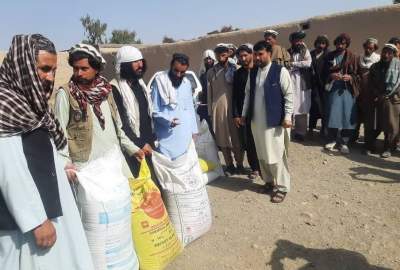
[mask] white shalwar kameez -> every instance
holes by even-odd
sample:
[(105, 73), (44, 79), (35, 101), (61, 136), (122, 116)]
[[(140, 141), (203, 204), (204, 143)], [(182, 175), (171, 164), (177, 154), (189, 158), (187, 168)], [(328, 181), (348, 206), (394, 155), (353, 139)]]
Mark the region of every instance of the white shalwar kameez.
[[(288, 155), (288, 146), (290, 139), (290, 130), (281, 126), (275, 127), (268, 127), (266, 117), (266, 107), (264, 95), (264, 84), (270, 68), (272, 64), (269, 64), (263, 68), (259, 68), (256, 79), (255, 99), (253, 118), (251, 122), (251, 126), (253, 134), (260, 165), (262, 176), (265, 182), (272, 183), (279, 190), (283, 192), (290, 192), (290, 178), (287, 159)], [(292, 82), (288, 70), (283, 67), (281, 71), (280, 82), (284, 98), (284, 102), (285, 120), (291, 120), (293, 109), (293, 97)], [(242, 116), (246, 116), (249, 108), (250, 98), (250, 77), (246, 86), (246, 94)]]
[(307, 116), (310, 112), (312, 100), (311, 97), (311, 88), (307, 89), (306, 83), (300, 72), (300, 68), (307, 68), (311, 67), (312, 62), (311, 53), (307, 49), (303, 58), (300, 53), (294, 53), (292, 56), (292, 67), (290, 71), (291, 78), (293, 83), (294, 97), (293, 106), (294, 104), (295, 132), (298, 134), (303, 136), (306, 135), (307, 129)]
[(32, 230), (42, 224), (47, 218), (45, 210), (37, 188), (28, 168), (23, 149), (21, 136), (0, 138), (0, 189), (10, 212), (20, 230), (5, 231), (0, 229), (0, 269), (13, 270), (94, 270), (89, 248), (76, 204), (64, 170), (64, 162), (57, 154), (53, 145), (54, 158), (61, 204), (63, 215), (51, 220), (56, 230), (57, 239), (54, 245), (48, 249), (41, 249), (36, 246)]

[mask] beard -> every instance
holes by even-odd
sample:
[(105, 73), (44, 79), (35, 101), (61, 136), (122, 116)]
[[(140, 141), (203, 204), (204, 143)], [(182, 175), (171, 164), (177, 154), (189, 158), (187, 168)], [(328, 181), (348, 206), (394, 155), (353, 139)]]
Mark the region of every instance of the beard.
[(251, 64), (251, 61), (244, 61), (241, 63), (241, 67), (242, 66), (245, 68), (249, 68)]
[(144, 75), (146, 71), (146, 65), (144, 61), (143, 65), (144, 66), (135, 70), (134, 70), (132, 66), (132, 62), (124, 62), (126, 63), (121, 63), (120, 70), (120, 77), (128, 81), (135, 82), (143, 78)]
[(228, 58), (224, 59), (222, 59), (217, 62), (222, 66), (223, 66), (228, 62)]
[(181, 84), (183, 80), (183, 77), (179, 77), (177, 76), (170, 70), (168, 74), (169, 77), (173, 86), (176, 88), (178, 88)]
[(337, 48), (336, 51), (340, 53), (344, 52), (345, 50), (345, 48)]
[(128, 78), (132, 81), (134, 81), (142, 79), (144, 75), (144, 69), (139, 69), (135, 71), (133, 69), (130, 75), (130, 78)]
[(370, 57), (371, 56), (373, 52), (371, 51), (365, 51), (364, 54), (366, 57)]
[(298, 45), (294, 45), (293, 48), (294, 52), (299, 53), (305, 48), (303, 44), (296, 44)]
[(387, 58), (381, 58), (382, 65), (385, 69), (389, 68), (389, 66), (391, 62), (391, 60)]
[(268, 65), (268, 62), (265, 62), (265, 63), (259, 60), (256, 60), (254, 63), (255, 66), (258, 67), (262, 68)]
[(90, 80), (82, 78), (76, 78), (75, 82), (78, 84), (87, 86), (90, 85), (92, 85), (90, 84), (94, 81), (92, 80)]
[(140, 69), (138, 70), (133, 72), (133, 76), (138, 79), (141, 79), (143, 77), (144, 73), (144, 69)]
[(214, 66), (214, 63), (206, 63), (205, 66), (206, 70), (208, 70)]

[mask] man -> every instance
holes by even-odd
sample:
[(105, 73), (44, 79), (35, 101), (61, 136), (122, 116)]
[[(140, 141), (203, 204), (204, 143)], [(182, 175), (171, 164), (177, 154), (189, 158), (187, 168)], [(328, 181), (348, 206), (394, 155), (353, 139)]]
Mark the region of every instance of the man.
[(254, 45), (255, 58), (257, 67), (250, 72), (246, 87), (246, 96), (242, 114), (243, 117), (248, 119), (251, 123), (253, 134), (261, 169), (262, 177), (266, 183), (265, 187), (267, 192), (273, 191), (271, 201), (274, 203), (282, 203), (290, 189), (290, 175), (288, 169), (288, 163), (287, 159), (292, 115), (293, 111), (293, 97), (292, 82), (288, 70), (284, 67), (272, 62), (272, 46), (263, 40)]
[[(144, 158), (144, 152), (127, 137), (122, 129), (120, 117), (112, 95), (112, 87), (106, 79), (99, 74), (103, 69), (105, 64), (105, 60), (97, 50), (93, 46), (85, 44), (78, 44), (70, 49), (68, 63), (73, 69), (73, 74), (68, 84), (59, 88), (56, 97), (56, 114), (64, 131), (68, 136), (68, 146), (60, 152), (65, 158), (71, 162), (78, 168), (85, 166), (89, 162), (102, 157), (106, 153), (116, 148), (121, 149), (130, 157), (140, 159)], [(132, 174), (125, 160), (122, 160), (122, 166), (124, 175), (129, 178)], [(71, 180), (74, 180), (74, 175), (70, 175)]]
[(277, 38), (279, 34), (276, 30), (269, 29), (264, 32), (264, 39), (267, 43), (271, 45), (273, 50), (272, 55), (272, 61), (282, 66), (283, 66), (287, 67), (290, 61), (290, 56), (286, 49), (283, 47), (277, 44)]
[(400, 60), (396, 57), (398, 50), (396, 46), (392, 44), (385, 44), (382, 50), (381, 59), (378, 63), (373, 64), (370, 69), (369, 79), (369, 83), (378, 107), (379, 120), (381, 127), (385, 134), (384, 149), (381, 155), (383, 158), (387, 158), (391, 156), (391, 152), (396, 149), (397, 137), (399, 133), (400, 113)]
[(326, 83), (326, 89), (329, 93), (328, 96), (328, 119), (327, 123), (328, 127), (328, 138), (329, 142), (325, 146), (326, 150), (331, 151), (335, 148), (338, 148), (342, 154), (349, 154), (348, 143), (353, 136), (357, 121), (357, 113), (355, 101), (359, 93), (359, 82), (357, 70), (357, 58), (348, 48), (351, 42), (350, 35), (343, 33), (336, 38), (334, 42), (336, 49), (327, 55), (324, 70), (324, 80)]
[(303, 41), (306, 35), (304, 31), (298, 31), (290, 34), (289, 39), (291, 43), (291, 47), (288, 51), (291, 57), (290, 62), (290, 72), (293, 83), (294, 97), (294, 139), (300, 141), (304, 141), (307, 131), (308, 116), (311, 106), (311, 69), (310, 69), (312, 61), (310, 53)]
[(228, 47), (229, 56), (228, 60), (233, 64), (235, 65), (239, 64), (236, 62), (238, 61), (237, 56), (237, 47), (233, 44), (229, 43), (225, 45)]
[[(211, 121), (213, 130), (215, 134), (216, 144), (221, 150), (223, 154), (226, 166), (225, 175), (230, 176), (236, 173), (243, 173), (244, 170), (243, 163), (244, 154), (241, 148), (238, 129), (234, 124), (232, 120), (232, 92), (233, 74), (237, 67), (228, 61), (229, 55), (229, 50), (227, 46), (223, 44), (219, 44), (214, 50), (218, 63), (210, 69), (207, 73), (208, 91), (207, 95), (208, 111)], [(236, 161), (236, 169), (232, 156), (232, 151)]]
[[(153, 181), (158, 182), (152, 166), (151, 158), (152, 152), (155, 147), (155, 136), (152, 129), (151, 100), (150, 94), (142, 78), (146, 71), (146, 62), (141, 52), (136, 48), (132, 46), (123, 46), (117, 52), (115, 60), (115, 67), (117, 78), (111, 81), (113, 96), (122, 120), (122, 129), (129, 139), (142, 150), (145, 156), (151, 172)], [(140, 162), (135, 158), (131, 158), (128, 154), (124, 153), (129, 166), (135, 178), (139, 175), (140, 167)]]
[[(396, 46), (398, 52), (396, 53), (396, 57), (400, 59), (400, 38), (398, 37), (393, 37), (387, 42), (390, 44), (392, 44)], [(400, 133), (397, 137), (397, 145), (396, 152), (400, 152)]]
[(65, 146), (67, 142), (62, 130), (49, 107), (48, 102), (53, 90), (54, 77), (57, 66), (57, 55), (53, 42), (38, 34), (33, 35), (18, 35), (14, 37), (9, 51), (0, 69), (0, 112), (1, 116), (0, 127), (0, 259), (1, 269), (14, 270), (48, 270), (56, 268), (62, 270), (76, 269), (81, 270), (94, 269), (78, 210), (61, 161), (55, 151)]
[(375, 52), (378, 50), (378, 40), (374, 38), (369, 38), (363, 43), (364, 55), (360, 56), (358, 62), (358, 76), (360, 80), (360, 92), (357, 99), (358, 121), (354, 136), (353, 141), (357, 140), (359, 136), (359, 132), (361, 124), (364, 123), (364, 150), (367, 155), (374, 150), (374, 146), (376, 138), (380, 133), (377, 129), (376, 116), (376, 109), (373, 95), (370, 90), (368, 79), (369, 70), (373, 64), (380, 60), (380, 55)]
[(202, 92), (199, 93), (199, 99), (200, 103), (198, 107), (197, 112), (199, 116), (201, 122), (204, 118), (206, 120), (208, 124), (210, 129), (211, 129), (211, 124), (208, 113), (207, 96), (207, 73), (209, 69), (213, 67), (216, 62), (215, 54), (214, 54), (213, 50), (207, 50), (203, 52), (202, 61), (203, 59), (202, 64), (200, 70), (199, 76), (200, 82), (202, 86)]
[(176, 159), (187, 152), (194, 136), (198, 133), (195, 111), (192, 96), (192, 89), (190, 81), (184, 76), (189, 66), (189, 59), (186, 55), (179, 53), (175, 53), (172, 58), (169, 70), (157, 74), (151, 86), (151, 93), (153, 110), (152, 115), (154, 122), (154, 128), (159, 144), (157, 150), (172, 160)]
[(256, 151), (250, 122), (244, 123), (241, 122), (242, 116), (243, 105), (245, 97), (245, 88), (247, 83), (248, 75), (250, 71), (254, 66), (253, 57), (253, 44), (244, 44), (239, 46), (238, 51), (238, 59), (241, 66), (238, 70), (235, 71), (233, 81), (232, 106), (233, 119), (236, 127), (240, 130), (240, 135), (242, 135), (243, 149), (245, 149), (247, 153), (247, 157), (252, 171), (249, 175), (249, 179), (256, 179), (260, 174), (260, 170)]
[(326, 93), (324, 86), (323, 75), (323, 70), (325, 58), (329, 51), (329, 41), (326, 35), (322, 35), (317, 37), (314, 43), (314, 47), (315, 49), (310, 52), (312, 60), (312, 88), (311, 99), (312, 99), (310, 111), (309, 128), (309, 133), (312, 135), (317, 124), (317, 120), (321, 118), (321, 127), (320, 136), (325, 136), (326, 134)]

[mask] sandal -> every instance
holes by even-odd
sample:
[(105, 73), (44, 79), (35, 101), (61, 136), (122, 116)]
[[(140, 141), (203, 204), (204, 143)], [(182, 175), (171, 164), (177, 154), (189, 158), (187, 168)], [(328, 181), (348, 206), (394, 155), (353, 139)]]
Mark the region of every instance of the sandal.
[(287, 192), (283, 192), (278, 190), (275, 192), (274, 192), (271, 198), (271, 202), (274, 203), (282, 203), (284, 200), (286, 196)]

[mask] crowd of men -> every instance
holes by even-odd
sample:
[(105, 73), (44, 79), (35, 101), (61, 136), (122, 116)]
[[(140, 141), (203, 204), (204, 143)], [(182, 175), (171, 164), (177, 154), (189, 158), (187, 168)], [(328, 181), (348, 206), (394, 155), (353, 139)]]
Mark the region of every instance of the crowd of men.
[[(304, 41), (306, 34), (302, 31), (293, 32), (289, 38), (292, 47), (286, 49), (277, 44), (278, 31), (266, 30), (262, 40), (253, 45), (248, 43), (236, 47), (231, 44), (222, 43), (203, 53), (203, 64), (199, 76), (203, 89), (195, 106), (191, 81), (185, 76), (190, 64), (189, 56), (181, 53), (174, 53), (168, 69), (157, 73), (149, 86), (143, 80), (147, 64), (141, 52), (133, 46), (123, 46), (118, 50), (115, 60), (116, 77), (110, 82), (102, 75), (106, 62), (100, 52), (92, 45), (78, 44), (70, 49), (68, 62), (74, 71), (71, 79), (64, 85), (56, 87), (54, 112), (48, 102), (52, 95), (57, 64), (57, 55), (53, 42), (40, 35), (19, 35), (15, 37), (0, 69), (0, 260), (3, 269), (53, 269), (56, 264), (59, 269), (93, 269), (82, 226), (72, 192), (67, 182), (76, 183), (78, 170), (115, 148), (125, 157), (121, 165), (123, 173), (127, 178), (138, 177), (141, 160), (146, 159), (150, 167), (153, 180), (159, 185), (151, 160), (152, 151), (158, 151), (173, 161), (187, 152), (197, 133), (196, 111), (201, 120), (205, 119), (224, 158), (226, 175), (247, 174), (250, 179), (261, 177), (265, 182), (265, 191), (271, 194), (271, 203), (282, 203), (290, 189), (290, 177), (288, 165), (288, 148), (291, 137), (300, 142), (315, 131), (319, 118), (321, 122), (320, 135), (327, 139), (325, 147), (329, 151), (337, 148), (342, 154), (349, 154), (349, 144), (359, 139), (360, 124), (364, 125), (365, 154), (375, 151), (375, 140), (382, 131), (385, 137), (381, 157), (388, 157), (398, 148), (400, 116), (400, 39), (393, 38), (378, 51), (378, 40), (369, 37), (363, 44), (364, 54), (356, 57), (350, 50), (351, 37), (347, 34), (341, 34), (334, 39), (334, 49), (329, 51), (329, 38), (318, 35), (311, 53)], [(244, 166), (245, 151), (250, 167), (250, 172)]]
[[(364, 128), (364, 139), (363, 152), (367, 155), (378, 152), (382, 158), (389, 158), (393, 152), (399, 150), (400, 69), (399, 65), (400, 39), (395, 37), (390, 39), (379, 52), (378, 39), (368, 37), (362, 45), (364, 53), (358, 57), (350, 51), (351, 37), (344, 32), (334, 39), (334, 50), (329, 50), (330, 41), (326, 35), (319, 35), (314, 42), (314, 49), (310, 51), (304, 41), (306, 34), (303, 30), (290, 33), (289, 39), (291, 47), (287, 49), (277, 44), (278, 32), (271, 29), (264, 31), (264, 39), (255, 44), (242, 44), (237, 48), (230, 44), (218, 44), (214, 51), (208, 50), (203, 53), (204, 66), (199, 74), (203, 87), (203, 93), (198, 110), (199, 115), (208, 121), (215, 136), (216, 142), (224, 157), (227, 175), (243, 174), (243, 155), (245, 150), (251, 169), (249, 176), (252, 180), (260, 175), (265, 182), (266, 191), (272, 192), (272, 202), (282, 202), (290, 188), (290, 177), (287, 165), (287, 149), (290, 138), (300, 142), (312, 137), (317, 127), (317, 121), (321, 120), (320, 136), (326, 140), (325, 149), (329, 151), (337, 150), (344, 154), (350, 154), (349, 146), (359, 139), (361, 123)], [(383, 149), (377, 149), (376, 139), (383, 131), (385, 139)], [(236, 168), (233, 161), (232, 152), (236, 162)]]

